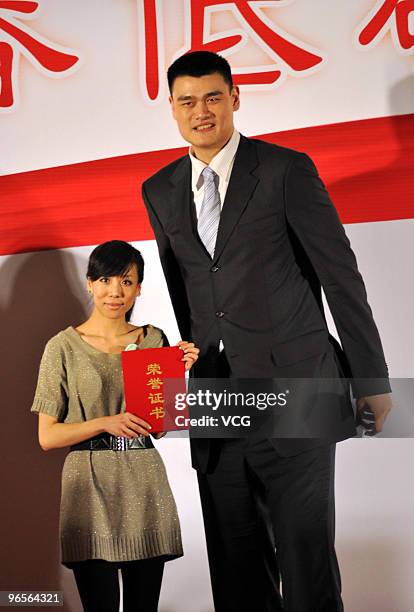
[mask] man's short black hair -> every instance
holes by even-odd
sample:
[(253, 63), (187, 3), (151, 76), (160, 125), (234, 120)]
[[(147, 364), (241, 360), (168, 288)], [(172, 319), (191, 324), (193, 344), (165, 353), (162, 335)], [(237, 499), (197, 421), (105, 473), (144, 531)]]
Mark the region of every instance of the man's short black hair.
[(168, 83), (170, 92), (172, 94), (173, 85), (176, 78), (182, 76), (199, 77), (216, 73), (220, 74), (231, 90), (233, 83), (230, 65), (225, 58), (215, 53), (207, 51), (194, 51), (181, 56), (169, 67), (167, 74)]

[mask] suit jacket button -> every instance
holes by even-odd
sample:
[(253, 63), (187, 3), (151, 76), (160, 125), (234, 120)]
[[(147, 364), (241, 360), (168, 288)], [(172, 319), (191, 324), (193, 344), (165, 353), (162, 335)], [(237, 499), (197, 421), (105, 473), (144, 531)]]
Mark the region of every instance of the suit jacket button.
[(214, 273), (218, 271), (219, 269), (219, 267), (218, 266), (214, 266), (211, 268), (211, 272), (215, 272)]
[(223, 317), (225, 313), (221, 311), (219, 311), (215, 313), (218, 318), (222, 318)]

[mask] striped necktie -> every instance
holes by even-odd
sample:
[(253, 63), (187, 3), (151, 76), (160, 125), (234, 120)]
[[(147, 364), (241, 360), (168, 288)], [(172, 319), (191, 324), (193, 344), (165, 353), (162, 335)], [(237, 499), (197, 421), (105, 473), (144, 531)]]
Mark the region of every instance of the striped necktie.
[(200, 210), (198, 221), (198, 232), (201, 240), (212, 258), (213, 258), (219, 223), (221, 210), (220, 201), (220, 197), (218, 189), (218, 176), (208, 165), (202, 172), (204, 182), (204, 195), (202, 204)]

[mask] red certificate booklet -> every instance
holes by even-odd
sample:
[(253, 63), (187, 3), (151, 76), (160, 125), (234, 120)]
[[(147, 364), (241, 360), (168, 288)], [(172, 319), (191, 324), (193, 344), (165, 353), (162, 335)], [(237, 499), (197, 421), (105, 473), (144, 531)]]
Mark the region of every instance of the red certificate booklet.
[(122, 355), (122, 365), (126, 406), (126, 410), (142, 418), (151, 424), (153, 433), (185, 429), (189, 429), (185, 423), (188, 413), (185, 403), (186, 386), (185, 377), (185, 367), (182, 358), (184, 354), (179, 347), (164, 347), (160, 348), (124, 351)]

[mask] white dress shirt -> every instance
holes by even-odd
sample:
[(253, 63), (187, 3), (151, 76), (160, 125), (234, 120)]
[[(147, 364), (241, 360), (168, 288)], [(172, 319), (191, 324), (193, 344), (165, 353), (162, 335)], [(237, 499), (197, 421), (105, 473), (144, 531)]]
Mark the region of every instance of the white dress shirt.
[[(236, 153), (240, 139), (240, 134), (235, 129), (230, 139), (227, 143), (214, 157), (208, 165), (219, 177), (219, 184), (218, 188), (220, 197), (220, 204), (222, 208), (230, 179)], [(198, 219), (204, 195), (204, 180), (201, 173), (207, 165), (203, 162), (195, 157), (190, 148), (189, 153), (192, 166), (192, 188), (197, 217)]]
[[(218, 188), (220, 197), (220, 205), (222, 209), (230, 179), (235, 157), (240, 141), (240, 134), (235, 128), (230, 139), (226, 144), (214, 157), (208, 165), (219, 177), (219, 184)], [(195, 157), (190, 148), (189, 153), (192, 166), (192, 189), (196, 212), (198, 219), (204, 195), (204, 180), (201, 173), (207, 165), (203, 162)], [(218, 346), (220, 351), (224, 348), (221, 338)]]

